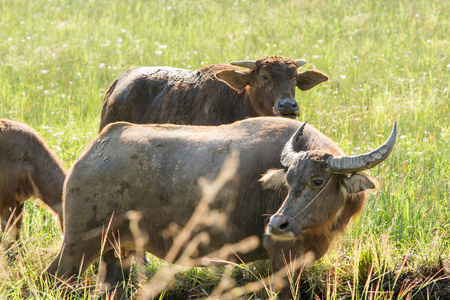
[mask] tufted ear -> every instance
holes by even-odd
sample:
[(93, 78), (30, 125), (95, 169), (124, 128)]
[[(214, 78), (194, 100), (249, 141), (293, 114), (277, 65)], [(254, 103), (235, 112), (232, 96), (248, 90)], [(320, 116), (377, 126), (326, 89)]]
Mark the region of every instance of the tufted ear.
[(215, 77), (220, 80), (225, 82), (227, 84), (232, 88), (239, 92), (241, 92), (250, 82), (250, 72), (246, 72), (231, 70), (223, 70), (225, 71), (220, 71), (216, 73), (215, 72)]
[(286, 171), (283, 169), (269, 169), (259, 180), (264, 188), (262, 189), (274, 189), (274, 190), (283, 188), (283, 187), (287, 186), (286, 180), (285, 179)]
[(367, 190), (372, 189), (376, 189), (378, 186), (378, 182), (373, 178), (369, 176), (361, 174), (353, 174), (349, 176), (351, 177), (347, 177), (343, 179), (343, 188), (347, 194), (354, 194)]
[(323, 73), (319, 71), (315, 70), (308, 70), (308, 71), (300, 73), (301, 72), (298, 73), (297, 82), (297, 87), (302, 90), (308, 90), (321, 83), (324, 82), (328, 81), (329, 77)]

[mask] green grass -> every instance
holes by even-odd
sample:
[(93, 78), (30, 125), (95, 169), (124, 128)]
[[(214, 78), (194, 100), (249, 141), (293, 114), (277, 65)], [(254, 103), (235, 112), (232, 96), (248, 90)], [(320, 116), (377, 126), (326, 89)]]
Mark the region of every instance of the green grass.
[[(385, 163), (367, 172), (380, 181), (380, 189), (369, 196), (365, 209), (326, 256), (303, 275), (305, 280), (301, 287), (324, 298), (383, 299), (386, 294), (371, 295), (368, 290), (389, 289), (389, 278), (417, 277), (439, 270), (439, 263), (449, 266), (450, 248), (450, 65), (449, 50), (450, 6), (448, 1), (428, 0), (371, 1), (367, 0), (304, 1), (286, 0), (236, 1), (222, 0), (172, 1), (122, 1), (0, 0), (0, 117), (23, 121), (38, 130), (68, 168), (97, 133), (103, 94), (113, 80), (129, 67), (137, 65), (165, 65), (196, 69), (211, 63), (227, 63), (235, 60), (254, 59), (273, 54), (309, 60), (302, 69), (316, 68), (329, 75), (331, 81), (307, 92), (297, 92), (302, 120), (307, 120), (333, 139), (349, 154), (361, 153), (379, 146), (388, 135), (395, 119), (399, 124), (399, 140), (391, 156)], [(0, 298), (58, 298), (58, 291), (39, 282), (39, 275), (60, 246), (60, 232), (47, 212), (30, 202), (26, 206), (22, 246), (16, 263), (8, 262), (4, 256), (0, 262)], [(209, 281), (218, 282), (216, 270), (193, 270), (182, 276), (175, 288), (185, 291)], [(407, 268), (399, 270), (405, 254), (414, 258)], [(94, 269), (90, 269), (87, 276), (95, 283)], [(344, 286), (334, 291), (333, 282)], [(167, 291), (166, 298), (174, 292)]]

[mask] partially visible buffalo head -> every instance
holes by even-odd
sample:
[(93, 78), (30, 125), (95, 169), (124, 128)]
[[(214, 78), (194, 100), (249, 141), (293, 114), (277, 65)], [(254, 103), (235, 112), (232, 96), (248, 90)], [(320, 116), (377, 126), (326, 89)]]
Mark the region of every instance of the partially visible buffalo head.
[(299, 115), (299, 107), (295, 99), (295, 86), (302, 90), (308, 90), (317, 85), (328, 80), (328, 76), (316, 70), (311, 70), (301, 73), (296, 70), (307, 62), (304, 60), (295, 60), (278, 56), (270, 56), (265, 58), (254, 61), (237, 61), (230, 64), (243, 67), (250, 69), (246, 71), (230, 70), (219, 71), (215, 75), (217, 78), (225, 82), (231, 87), (239, 92), (246, 90), (254, 106), (261, 115), (269, 115), (273, 111), (274, 116), (279, 116), (295, 118)]
[[(374, 167), (386, 159), (390, 154), (395, 144), (397, 133), (397, 127), (395, 122), (392, 133), (386, 142), (377, 149), (369, 153), (356, 156), (340, 156), (328, 150), (295, 151), (294, 146), (297, 140), (301, 136), (305, 124), (301, 126), (286, 144), (281, 155), (281, 163), (287, 170), (271, 170), (261, 180), (265, 184), (273, 185), (273, 181), (279, 184), (287, 183), (289, 189), (287, 197), (277, 212), (271, 217), (266, 229), (265, 246), (272, 257), (277, 255), (274, 251), (278, 251), (280, 243), (285, 244), (297, 244), (294, 251), (297, 256), (301, 256), (308, 252), (314, 255), (314, 261), (324, 255), (331, 241), (336, 234), (343, 231), (351, 218), (363, 208), (366, 190), (374, 189), (377, 184), (376, 180), (358, 172)], [(281, 268), (282, 261), (278, 260), (279, 266), (274, 267)]]

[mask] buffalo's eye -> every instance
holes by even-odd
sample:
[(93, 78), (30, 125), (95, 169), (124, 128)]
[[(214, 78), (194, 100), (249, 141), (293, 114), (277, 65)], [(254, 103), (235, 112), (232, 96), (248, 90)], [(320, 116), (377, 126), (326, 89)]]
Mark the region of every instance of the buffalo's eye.
[(311, 181), (311, 185), (315, 187), (319, 187), (323, 185), (324, 184), (324, 180), (321, 178), (316, 178)]
[(268, 81), (269, 79), (267, 76), (263, 75), (262, 74), (261, 79), (264, 81)]

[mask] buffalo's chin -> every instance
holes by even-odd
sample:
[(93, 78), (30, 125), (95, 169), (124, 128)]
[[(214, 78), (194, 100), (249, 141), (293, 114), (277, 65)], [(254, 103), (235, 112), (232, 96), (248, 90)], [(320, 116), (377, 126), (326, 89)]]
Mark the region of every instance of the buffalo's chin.
[(275, 114), (276, 117), (281, 117), (293, 119), (297, 119), (298, 115), (294, 114)]
[(282, 117), (286, 118), (295, 119), (299, 116), (299, 112), (297, 111), (290, 112), (288, 113), (284, 112), (284, 113), (279, 111), (274, 108), (273, 107), (273, 112), (276, 117)]
[(266, 235), (273, 239), (275, 241), (282, 241), (295, 240), (296, 238), (292, 232), (289, 232), (285, 234), (270, 234), (266, 233)]
[(297, 119), (298, 115), (296, 114), (291, 114), (285, 115), (287, 114), (283, 115), (282, 113), (281, 117), (284, 117), (292, 119)]
[(265, 232), (265, 236), (269, 237), (274, 240), (291, 240), (296, 238), (296, 237), (294, 233), (295, 232), (289, 231), (282, 233), (273, 233), (270, 226), (267, 226)]

